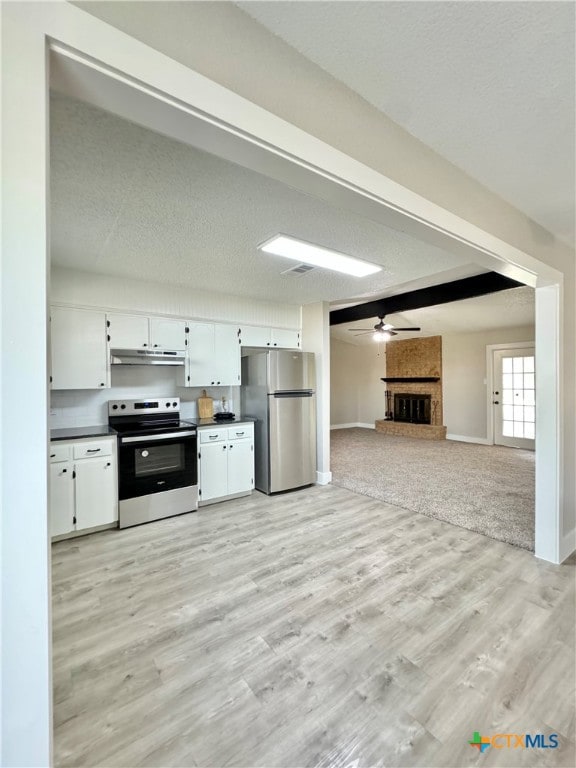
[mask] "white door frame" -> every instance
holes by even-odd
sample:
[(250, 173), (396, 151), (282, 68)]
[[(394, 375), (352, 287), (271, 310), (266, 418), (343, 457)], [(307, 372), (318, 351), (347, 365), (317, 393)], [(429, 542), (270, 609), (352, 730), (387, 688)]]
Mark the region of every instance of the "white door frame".
[(523, 342), (514, 342), (486, 345), (486, 367), (487, 375), (486, 379), (487, 383), (486, 401), (487, 413), (487, 441), (489, 445), (495, 445), (495, 431), (494, 426), (495, 410), (493, 406), (493, 393), (495, 385), (494, 378), (493, 352), (498, 350), (531, 348), (535, 348), (535, 341), (527, 341)]
[[(437, 205), (232, 92), (66, 2), (45, 3), (6, 3), (1, 6), (3, 33), (2, 62), (3, 117), (2, 344), (2, 443), (5, 448), (2, 457), (2, 594), (2, 764), (14, 766), (51, 764), (50, 560), (47, 517), (48, 481), (48, 384), (41, 372), (47, 370), (48, 208), (47, 166), (48, 162), (47, 123), (48, 48), (55, 40), (60, 47), (79, 52), (90, 61), (142, 85), (161, 99), (235, 140), (245, 141), (244, 152), (255, 167), (265, 156), (271, 175), (289, 169), (310, 191), (373, 216), (424, 240), (469, 256), (471, 260), (536, 287), (536, 336), (540, 401), (550, 418), (538, 418), (536, 555), (558, 563), (572, 544), (573, 531), (561, 531), (563, 485), (560, 404), (563, 395), (573, 400), (572, 359), (564, 393), (561, 377), (564, 355), (570, 354), (568, 345), (562, 346), (563, 312), (572, 312), (571, 304), (563, 305), (563, 272)], [(574, 440), (572, 425), (566, 427), (571, 460)], [(566, 484), (572, 508), (575, 490)]]

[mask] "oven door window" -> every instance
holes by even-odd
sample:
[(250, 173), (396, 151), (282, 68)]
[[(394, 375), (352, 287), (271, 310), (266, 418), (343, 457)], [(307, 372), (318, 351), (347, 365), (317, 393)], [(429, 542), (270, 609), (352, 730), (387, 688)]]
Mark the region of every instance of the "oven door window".
[(135, 478), (145, 477), (149, 478), (155, 475), (163, 475), (168, 473), (185, 471), (185, 453), (183, 443), (169, 445), (156, 445), (134, 450), (135, 474)]
[(163, 440), (128, 442), (119, 441), (119, 499), (127, 499), (180, 488), (197, 484), (197, 436), (188, 436), (183, 438), (173, 437)]

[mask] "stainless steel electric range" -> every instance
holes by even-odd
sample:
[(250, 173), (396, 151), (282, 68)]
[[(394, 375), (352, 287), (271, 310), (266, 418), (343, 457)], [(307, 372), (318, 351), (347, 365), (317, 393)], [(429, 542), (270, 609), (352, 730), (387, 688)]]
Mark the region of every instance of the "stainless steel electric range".
[(164, 397), (142, 400), (115, 400), (108, 403), (109, 425), (118, 432), (119, 492), (119, 527), (124, 528), (196, 510), (198, 498), (197, 473), (197, 433), (196, 424), (180, 420), (180, 400), (176, 397)]

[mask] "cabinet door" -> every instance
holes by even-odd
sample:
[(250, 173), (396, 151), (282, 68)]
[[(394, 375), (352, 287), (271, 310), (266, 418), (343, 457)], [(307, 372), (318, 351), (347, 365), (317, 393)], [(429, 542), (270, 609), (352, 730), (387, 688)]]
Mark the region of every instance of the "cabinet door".
[(283, 329), (271, 328), (271, 347), (294, 349), (299, 349), (301, 345), (300, 342), (300, 335), (299, 331)]
[(225, 325), (215, 324), (215, 357), (216, 385), (229, 386), (238, 386), (240, 383), (240, 367), (241, 363), (240, 348), (238, 333), (238, 327), (229, 325)]
[(68, 462), (59, 462), (50, 465), (50, 500), (49, 515), (50, 533), (52, 537), (68, 533), (74, 530), (74, 492), (73, 465)]
[(228, 495), (228, 442), (211, 444), (203, 444), (200, 449), (199, 472), (199, 480), (200, 500), (205, 501), (214, 498)]
[(177, 320), (158, 317), (151, 317), (149, 321), (150, 323), (150, 344), (152, 348), (171, 350), (185, 350), (187, 337), (186, 330), (186, 322), (181, 320)]
[(249, 439), (247, 440), (237, 440), (229, 443), (228, 454), (228, 493), (231, 494), (239, 493), (251, 490), (254, 486), (254, 464), (253, 441)]
[(149, 333), (149, 322), (148, 317), (137, 315), (110, 314), (106, 317), (109, 323), (108, 334), (110, 338), (110, 349), (135, 349), (148, 348), (150, 344)]
[(266, 327), (246, 326), (241, 327), (241, 333), (240, 337), (242, 346), (255, 347), (267, 347), (271, 346), (271, 329)]
[(189, 337), (188, 352), (186, 358), (186, 386), (208, 386), (215, 383), (214, 356), (215, 352), (214, 337), (214, 325), (206, 323), (189, 323)]
[(51, 351), (52, 389), (97, 389), (109, 386), (109, 373), (106, 334), (106, 318), (104, 312), (60, 307), (52, 307), (51, 312)]
[(75, 463), (75, 507), (77, 523), (77, 530), (95, 527), (117, 521), (118, 517), (117, 500), (118, 496), (116, 478), (112, 457), (80, 460)]

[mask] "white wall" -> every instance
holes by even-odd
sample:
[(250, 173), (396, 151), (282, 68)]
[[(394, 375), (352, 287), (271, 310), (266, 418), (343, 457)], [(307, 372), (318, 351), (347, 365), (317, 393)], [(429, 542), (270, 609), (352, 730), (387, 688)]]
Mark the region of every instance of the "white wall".
[(330, 347), (329, 324), (329, 306), (327, 302), (320, 302), (302, 306), (302, 350), (315, 353), (316, 371), (317, 444), (317, 482), (322, 485), (331, 482), (330, 461)]
[(193, 319), (203, 319), (234, 323), (241, 323), (292, 329), (300, 329), (301, 313), (299, 305), (257, 301), (226, 294), (198, 291), (186, 286), (170, 285), (102, 275), (55, 267), (51, 272), (50, 301), (70, 305), (155, 313)]
[(364, 345), (354, 345), (335, 338), (331, 338), (331, 415), (330, 422), (332, 428), (344, 425), (361, 425), (373, 427), (375, 420), (384, 417), (385, 405), (384, 394), (386, 386), (380, 379), (385, 376), (385, 345), (378, 344)]
[(443, 394), (444, 422), (447, 428), (448, 437), (455, 436), (483, 440), (487, 439), (487, 392), (486, 345), (512, 342), (533, 341), (535, 330), (532, 325), (520, 328), (510, 328), (478, 333), (448, 334), (442, 336)]

